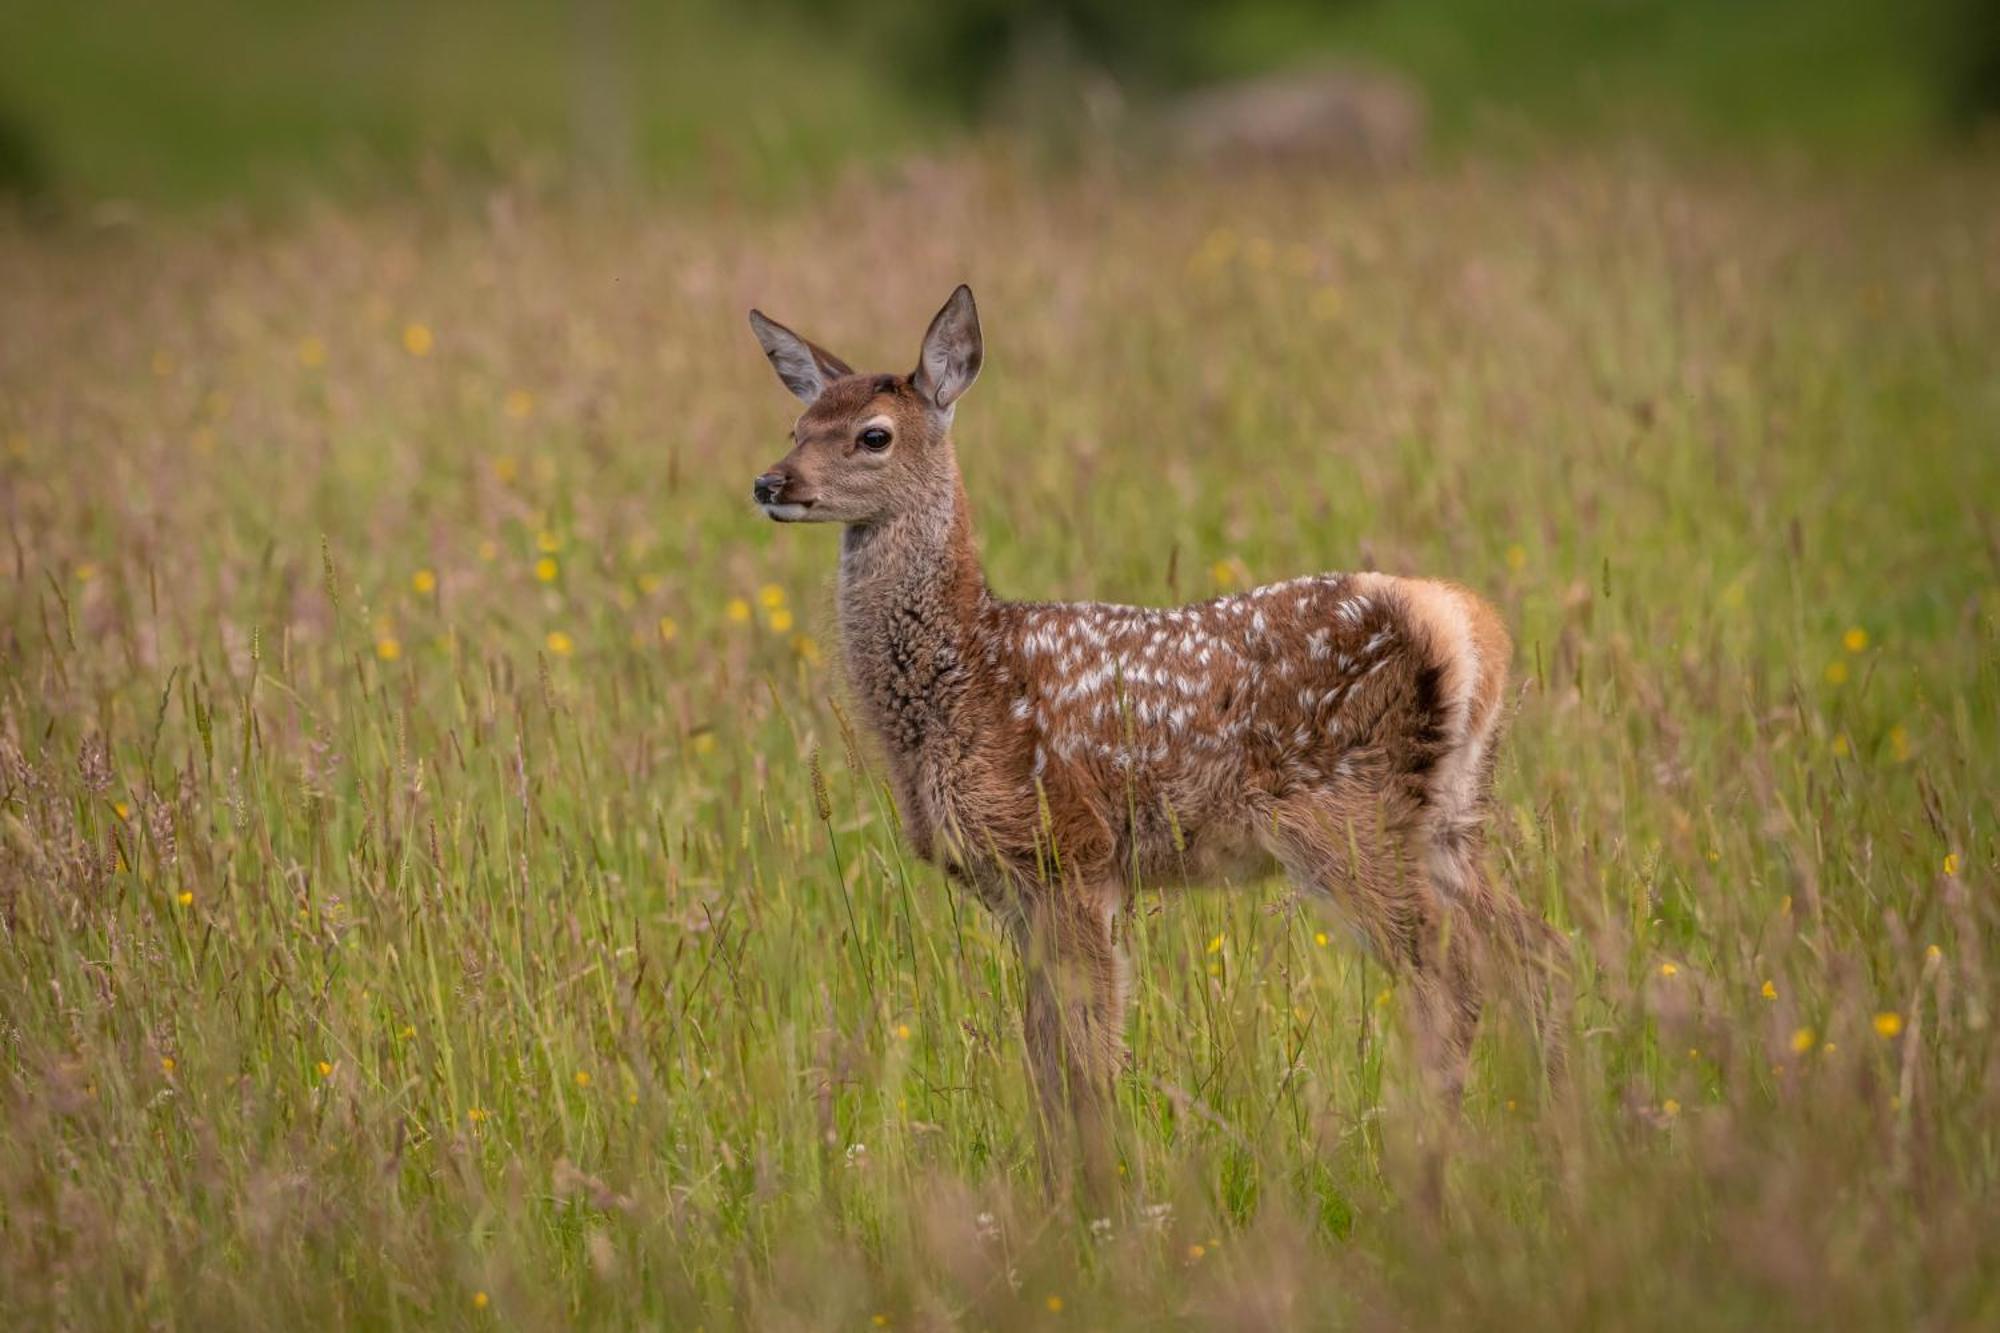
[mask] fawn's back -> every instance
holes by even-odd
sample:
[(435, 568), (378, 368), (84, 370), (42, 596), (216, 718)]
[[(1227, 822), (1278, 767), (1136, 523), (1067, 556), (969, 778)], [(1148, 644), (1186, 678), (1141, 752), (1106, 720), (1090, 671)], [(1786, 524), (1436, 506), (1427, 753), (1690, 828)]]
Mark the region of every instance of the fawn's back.
[[(1505, 675), (1507, 641), (1497, 616), (1480, 599), (1449, 585), (1361, 574), (1305, 577), (1181, 608), (993, 602), (981, 618), (980, 691), (991, 697), (981, 738), (1016, 781), (1008, 824), (1021, 825), (1030, 845), (996, 848), (1017, 857), (1042, 834), (1042, 806), (1089, 812), (1099, 832), (1069, 853), (1094, 852), (1118, 878), (1161, 884), (1258, 874), (1271, 860), (1264, 831), (1283, 802), (1313, 791), (1383, 799), (1395, 820), (1457, 824), (1476, 819)], [(979, 814), (990, 838), (995, 812), (990, 806)]]

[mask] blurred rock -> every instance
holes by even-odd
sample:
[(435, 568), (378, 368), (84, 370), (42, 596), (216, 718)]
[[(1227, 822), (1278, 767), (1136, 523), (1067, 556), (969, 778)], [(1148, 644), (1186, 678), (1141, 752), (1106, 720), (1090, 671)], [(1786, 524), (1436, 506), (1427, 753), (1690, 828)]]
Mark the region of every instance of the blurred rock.
[(1409, 165), (1420, 155), (1427, 132), (1427, 105), (1423, 93), (1411, 80), (1389, 71), (1340, 64), (1290, 71), (1207, 88), (1182, 99), (1167, 112), (1166, 127), (1175, 152), (1214, 165), (1292, 164), (1339, 169), (1383, 169)]

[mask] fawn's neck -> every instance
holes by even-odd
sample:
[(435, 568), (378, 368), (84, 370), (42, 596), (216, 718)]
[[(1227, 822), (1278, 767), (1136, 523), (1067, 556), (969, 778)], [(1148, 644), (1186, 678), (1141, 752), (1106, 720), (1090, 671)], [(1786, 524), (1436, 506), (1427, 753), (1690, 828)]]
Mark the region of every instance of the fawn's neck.
[(969, 508), (963, 486), (954, 469), (950, 487), (930, 505), (912, 509), (880, 523), (848, 526), (843, 538), (839, 590), (844, 655), (851, 691), (863, 704), (895, 761), (913, 760), (928, 746), (962, 736), (987, 591), (972, 539)]

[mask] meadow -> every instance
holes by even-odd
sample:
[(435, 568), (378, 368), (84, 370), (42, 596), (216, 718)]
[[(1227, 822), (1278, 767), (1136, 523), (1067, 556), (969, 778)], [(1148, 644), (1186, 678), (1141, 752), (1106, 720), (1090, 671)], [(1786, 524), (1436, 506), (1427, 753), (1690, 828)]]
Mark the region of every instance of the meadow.
[[(0, 224), (0, 579), (0, 1293), (13, 1327), (1969, 1328), (2000, 1323), (2000, 908), (2000, 180), (1971, 164), (1917, 160), (1850, 171), (1688, 164), (1604, 148), (1369, 181), (1042, 175), (997, 152), (852, 173), (807, 204), (558, 202), (526, 185), (241, 218)], [(1456, 1124), (1421, 1105), (1394, 983), (1277, 883), (1141, 900), (1130, 1065), (1119, 1086), (1120, 1198), (1100, 1213), (1043, 1197), (1018, 1028), (1018, 970), (989, 921), (901, 848), (882, 768), (841, 704), (831, 603), (835, 535), (773, 528), (747, 502), (794, 414), (742, 320), (754, 303), (868, 368), (908, 369), (929, 313), (961, 278), (979, 292), (988, 360), (956, 432), (991, 580), (1002, 595), (1171, 602), (1322, 568), (1452, 575), (1498, 601), (1516, 632), (1518, 693), (1495, 806), (1495, 867), (1574, 941), (1572, 1086), (1552, 1095), (1519, 1024), (1496, 1012)], [(1442, 1193), (1418, 1184), (1447, 1151)]]

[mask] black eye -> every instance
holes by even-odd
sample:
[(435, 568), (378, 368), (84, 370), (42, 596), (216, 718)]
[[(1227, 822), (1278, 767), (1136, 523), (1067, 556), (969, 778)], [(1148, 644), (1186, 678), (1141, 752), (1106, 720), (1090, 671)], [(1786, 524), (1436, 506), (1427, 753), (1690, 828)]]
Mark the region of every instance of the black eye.
[(889, 430), (877, 427), (872, 427), (860, 433), (858, 439), (859, 443), (868, 450), (878, 452), (887, 448), (892, 440)]

